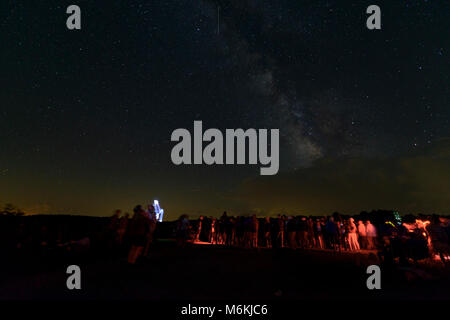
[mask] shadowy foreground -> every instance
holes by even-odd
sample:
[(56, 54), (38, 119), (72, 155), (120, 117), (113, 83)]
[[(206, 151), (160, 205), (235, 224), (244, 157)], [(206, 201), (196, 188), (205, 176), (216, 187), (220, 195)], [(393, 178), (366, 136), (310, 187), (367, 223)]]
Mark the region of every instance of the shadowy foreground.
[[(3, 267), (0, 288), (0, 299), (60, 299), (64, 300), (107, 299), (198, 300), (244, 299), (261, 300), (321, 299), (450, 299), (448, 270), (439, 264), (416, 264), (405, 267), (391, 266), (382, 266), (382, 290), (368, 290), (366, 284), (367, 277), (366, 269), (369, 264), (378, 264), (378, 259), (375, 254), (361, 253), (342, 253), (320, 250), (262, 249), (245, 249), (203, 245), (194, 245), (179, 249), (173, 241), (158, 241), (152, 248), (150, 258), (141, 260), (135, 265), (129, 265), (120, 257), (107, 256), (85, 259), (78, 261), (60, 261), (44, 264), (32, 264)], [(82, 285), (81, 290), (67, 290), (66, 285), (67, 276), (66, 269), (69, 264), (77, 264), (81, 267)]]

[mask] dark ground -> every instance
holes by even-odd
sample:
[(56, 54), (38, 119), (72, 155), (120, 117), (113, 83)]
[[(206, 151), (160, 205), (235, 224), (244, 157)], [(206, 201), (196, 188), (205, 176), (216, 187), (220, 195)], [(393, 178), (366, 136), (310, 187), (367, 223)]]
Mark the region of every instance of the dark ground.
[(229, 248), (205, 245), (197, 245), (180, 249), (172, 241), (160, 241), (152, 247), (151, 257), (133, 266), (128, 266), (124, 261), (124, 257), (110, 258), (105, 257), (72, 262), (80, 265), (82, 274), (82, 290), (66, 290), (66, 268), (70, 263), (31, 263), (3, 270), (0, 289), (0, 298), (5, 299), (151, 299), (173, 300), (246, 299), (258, 300), (323, 299), (450, 299), (448, 270), (438, 265), (428, 266), (422, 263), (404, 268), (382, 269), (382, 290), (368, 290), (366, 286), (366, 265), (378, 263), (377, 258), (366, 254), (335, 253), (328, 251), (307, 251), (284, 249), (273, 250), (267, 249), (256, 250), (252, 249)]

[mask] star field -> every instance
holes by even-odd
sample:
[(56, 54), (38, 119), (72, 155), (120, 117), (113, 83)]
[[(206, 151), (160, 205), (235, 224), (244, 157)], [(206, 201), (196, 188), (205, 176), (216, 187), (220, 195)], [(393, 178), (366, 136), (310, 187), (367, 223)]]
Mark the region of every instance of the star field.
[[(449, 166), (432, 162), (448, 155), (450, 131), (449, 84), (449, 5), (444, 1), (376, 1), (382, 12), (382, 30), (366, 29), (368, 1), (255, 1), (183, 1), (75, 1), (82, 11), (82, 30), (71, 31), (66, 28), (66, 9), (72, 2), (64, 0), (57, 3), (46, 1), (30, 4), (20, 0), (1, 5), (0, 95), (0, 203), (12, 202), (29, 211), (43, 210), (53, 213), (75, 213), (106, 216), (116, 208), (128, 209), (159, 197), (170, 219), (182, 213), (215, 215), (226, 210), (233, 212), (270, 212), (304, 210), (312, 214), (324, 214), (328, 209), (359, 211), (368, 201), (365, 193), (362, 169), (376, 171), (367, 190), (384, 183), (389, 195), (379, 194), (377, 206), (414, 211), (427, 210), (449, 210), (447, 196), (440, 188), (450, 173)], [(262, 181), (255, 166), (177, 167), (170, 162), (171, 132), (177, 128), (192, 129), (193, 120), (201, 120), (208, 128), (280, 128), (280, 175)], [(324, 180), (323, 195), (297, 196), (307, 187), (296, 183), (304, 178), (312, 185)], [(337, 201), (333, 191), (347, 183), (360, 186), (348, 201)], [(436, 175), (429, 188), (418, 195), (417, 191), (428, 171), (431, 176), (438, 167), (441, 174)], [(348, 161), (355, 161), (355, 172), (348, 172), (348, 181), (340, 176)], [(329, 181), (316, 171), (324, 166), (331, 172)], [(293, 194), (288, 199), (277, 194), (283, 190)], [(400, 163), (395, 172), (385, 163)], [(324, 206), (316, 204), (317, 197), (326, 198)], [(391, 186), (385, 176), (396, 177)], [(409, 162), (413, 168), (400, 167)]]

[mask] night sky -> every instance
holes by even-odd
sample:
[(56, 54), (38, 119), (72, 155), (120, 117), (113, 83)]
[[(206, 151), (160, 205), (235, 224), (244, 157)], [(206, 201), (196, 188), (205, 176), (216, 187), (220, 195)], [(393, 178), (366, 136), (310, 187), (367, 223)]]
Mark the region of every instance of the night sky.
[[(158, 197), (170, 220), (186, 212), (192, 217), (200, 215), (219, 215), (225, 210), (232, 214), (329, 214), (335, 211), (351, 213), (374, 209), (395, 209), (403, 213), (450, 213), (450, 125), (449, 84), (450, 6), (448, 1), (241, 0), (229, 1), (184, 0), (112, 1), (19, 1), (2, 1), (0, 15), (0, 204), (13, 203), (29, 213), (61, 213), (106, 216), (118, 208), (130, 212), (136, 204), (146, 204)], [(259, 176), (260, 165), (174, 166), (169, 155), (175, 143), (170, 141), (171, 132), (179, 127), (193, 131), (193, 120), (202, 120), (204, 128), (278, 128), (280, 132), (280, 172), (273, 176)], [(71, 31), (66, 28), (66, 8), (73, 3), (81, 7), (82, 30)], [(381, 6), (382, 30), (366, 29), (366, 8), (372, 4)]]

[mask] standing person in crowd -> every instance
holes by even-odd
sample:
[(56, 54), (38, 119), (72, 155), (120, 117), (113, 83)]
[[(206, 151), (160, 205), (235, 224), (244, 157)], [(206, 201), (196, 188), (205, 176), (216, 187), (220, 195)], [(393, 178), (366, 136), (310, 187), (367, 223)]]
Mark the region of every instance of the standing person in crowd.
[(368, 219), (366, 222), (366, 226), (367, 244), (367, 249), (371, 250), (375, 249), (376, 243), (377, 232), (375, 227)]
[(339, 251), (343, 250), (347, 250), (350, 248), (349, 245), (348, 237), (349, 231), (349, 225), (348, 221), (342, 221), (340, 217), (339, 216), (339, 220), (337, 220), (338, 233), (339, 245)]
[(367, 249), (367, 236), (366, 227), (361, 219), (358, 222), (358, 230), (360, 245), (361, 249)]
[(287, 231), (288, 235), (289, 247), (292, 249), (296, 249), (297, 247), (296, 231), (297, 227), (296, 219), (294, 217), (290, 216), (288, 217), (287, 226)]
[(253, 248), (257, 248), (258, 246), (258, 238), (259, 226), (259, 222), (256, 216), (257, 215), (253, 215), (251, 219), (251, 247)]
[(196, 242), (200, 241), (200, 236), (202, 229), (203, 216), (200, 216), (197, 222), (196, 231), (195, 240)]
[(270, 217), (265, 217), (264, 224), (264, 228), (263, 233), (264, 231), (264, 237), (265, 245), (267, 248), (271, 248), (272, 247), (271, 240), (271, 224)]
[(244, 232), (243, 241), (243, 246), (246, 248), (250, 248), (252, 244), (252, 232), (251, 227), (252, 229), (252, 224), (251, 217), (245, 217), (244, 220), (243, 228)]
[(211, 242), (211, 231), (212, 217), (205, 217), (203, 222), (202, 223), (202, 229), (206, 230), (205, 231), (205, 241), (210, 242)]
[(210, 238), (209, 242), (212, 244), (216, 244), (216, 218), (212, 218), (211, 216), (210, 231)]
[(143, 209), (141, 205), (139, 205), (134, 208), (134, 215), (130, 224), (130, 237), (131, 247), (128, 256), (128, 264), (134, 264), (140, 255), (141, 255), (147, 240), (147, 234), (150, 229), (150, 220), (147, 213)]
[(148, 205), (147, 216), (148, 214), (149, 222), (150, 222), (149, 227), (149, 231), (146, 236), (146, 244), (144, 250), (143, 256), (146, 257), (148, 256), (150, 246), (153, 241), (153, 237), (156, 226), (156, 215), (154, 206), (151, 204), (152, 205)]
[(339, 239), (339, 231), (333, 217), (329, 217), (325, 227), (327, 241), (327, 245), (328, 247), (337, 251), (338, 249), (340, 252)]
[(445, 223), (445, 219), (437, 216), (433, 216), (430, 224), (426, 228), (430, 236), (431, 240), (430, 251), (434, 254), (438, 255), (443, 263), (446, 264), (446, 256), (450, 255), (450, 249), (449, 238), (447, 232)]
[(238, 246), (243, 246), (244, 230), (244, 219), (241, 215), (240, 217), (237, 217), (237, 220), (235, 225), (236, 233), (236, 239), (235, 241)]
[(279, 215), (278, 216), (278, 228), (277, 241), (278, 241), (281, 248), (285, 247), (284, 246), (285, 236), (285, 216)]
[(297, 222), (296, 235), (297, 243), (301, 249), (305, 249), (308, 248), (308, 238), (307, 233), (308, 229), (306, 217), (298, 217), (296, 218)]
[(315, 243), (314, 228), (314, 223), (312, 218), (310, 216), (307, 220), (307, 238), (308, 248), (313, 248), (317, 245)]
[(188, 215), (184, 214), (178, 218), (176, 233), (177, 243), (178, 247), (184, 247), (189, 236), (189, 229), (190, 223), (188, 217)]
[(349, 229), (348, 238), (349, 247), (350, 251), (359, 251), (360, 249), (358, 238), (357, 228), (354, 222), (354, 218), (350, 218), (348, 222), (348, 231)]
[(445, 261), (445, 256), (450, 254), (449, 241), (448, 236), (444, 227), (444, 225), (437, 216), (434, 216), (431, 221), (431, 222), (426, 228), (426, 229), (430, 235), (431, 240), (430, 247), (430, 251), (434, 254), (439, 255), (441, 260), (445, 265), (446, 259)]
[(220, 236), (220, 243), (222, 244), (226, 244), (227, 242), (227, 238), (226, 225), (228, 221), (227, 211), (224, 211), (223, 214), (220, 219), (220, 232), (219, 230)]
[(217, 244), (221, 244), (221, 222), (220, 217), (219, 219), (215, 219), (215, 236), (214, 243)]
[(234, 226), (235, 222), (234, 217), (227, 217), (225, 221), (225, 231), (226, 235), (225, 238), (226, 240), (225, 245), (230, 246), (234, 245), (234, 239), (235, 235), (234, 232), (235, 228)]
[(324, 245), (323, 235), (322, 233), (323, 227), (320, 219), (317, 219), (314, 225), (314, 230), (315, 244), (316, 248), (324, 249), (325, 248)]

